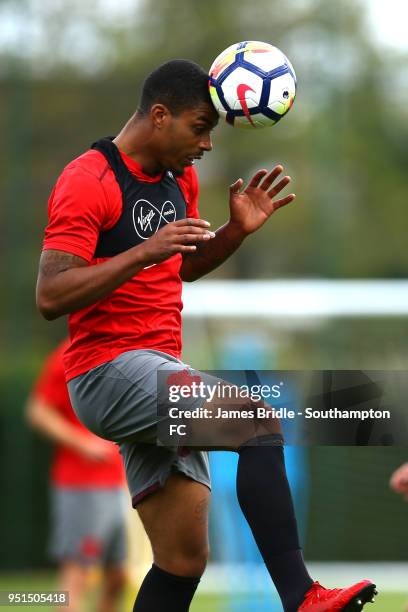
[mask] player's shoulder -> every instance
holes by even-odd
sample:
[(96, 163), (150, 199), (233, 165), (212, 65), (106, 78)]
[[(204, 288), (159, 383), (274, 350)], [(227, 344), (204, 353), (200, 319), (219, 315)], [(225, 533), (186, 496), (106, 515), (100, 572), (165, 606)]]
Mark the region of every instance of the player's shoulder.
[(198, 176), (196, 171), (193, 166), (187, 166), (182, 174), (177, 176), (177, 179), (181, 187), (185, 189), (188, 193), (193, 193), (197, 191), (198, 185)]
[(85, 177), (87, 176), (96, 180), (101, 181), (109, 169), (109, 165), (103, 154), (98, 151), (93, 149), (89, 149), (68, 163), (63, 170), (61, 177), (71, 176)]
[(192, 166), (187, 166), (184, 170), (183, 174), (179, 176), (180, 180), (182, 180), (189, 184), (196, 183), (198, 182), (198, 177), (196, 169)]

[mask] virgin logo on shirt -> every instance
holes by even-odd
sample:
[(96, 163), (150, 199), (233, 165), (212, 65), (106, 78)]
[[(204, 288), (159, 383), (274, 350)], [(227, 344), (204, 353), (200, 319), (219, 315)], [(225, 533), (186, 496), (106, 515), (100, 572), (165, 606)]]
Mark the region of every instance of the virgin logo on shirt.
[(133, 222), (136, 233), (141, 239), (146, 240), (158, 231), (162, 227), (166, 224), (176, 220), (176, 210), (174, 205), (171, 201), (167, 201), (162, 204), (160, 208), (157, 207), (146, 199), (140, 199), (134, 204), (133, 211)]

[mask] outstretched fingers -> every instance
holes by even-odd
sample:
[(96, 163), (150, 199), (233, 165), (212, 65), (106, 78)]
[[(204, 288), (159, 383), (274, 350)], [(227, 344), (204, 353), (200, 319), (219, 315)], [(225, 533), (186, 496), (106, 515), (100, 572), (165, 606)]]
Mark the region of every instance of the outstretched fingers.
[(268, 192), (269, 197), (272, 198), (276, 196), (278, 194), (291, 182), (291, 178), (288, 176), (283, 177), (278, 183), (271, 188)]
[(261, 169), (255, 174), (249, 183), (246, 189), (251, 188), (256, 188), (260, 186), (260, 182), (268, 173), (269, 172), (265, 169)]
[(239, 192), (243, 185), (244, 180), (241, 178), (236, 181), (230, 187), (230, 193), (233, 194), (239, 193)]
[(261, 172), (265, 172), (264, 177), (265, 177), (263, 181), (259, 186), (262, 190), (267, 191), (275, 180), (281, 174), (283, 170), (283, 166), (279, 164), (279, 165), (275, 166), (269, 174), (266, 170)]
[(293, 201), (296, 197), (296, 195), (292, 193), (293, 194), (290, 194), (284, 198), (282, 198), (273, 202), (273, 209), (274, 211), (288, 204)]
[[(252, 188), (259, 188), (266, 192), (271, 200), (281, 192), (291, 181), (291, 176), (285, 176), (274, 185), (273, 184), (274, 182), (283, 171), (283, 166), (279, 164), (273, 168), (273, 170), (269, 173), (264, 169), (258, 171), (254, 176), (248, 185), (247, 189)], [(273, 203), (273, 209), (275, 210), (291, 202), (295, 198), (295, 194), (291, 194)]]

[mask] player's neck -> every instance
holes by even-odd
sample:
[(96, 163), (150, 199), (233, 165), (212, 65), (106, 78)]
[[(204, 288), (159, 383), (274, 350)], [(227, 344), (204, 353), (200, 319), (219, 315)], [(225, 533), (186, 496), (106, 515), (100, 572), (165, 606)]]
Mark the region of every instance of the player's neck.
[(133, 116), (126, 124), (118, 135), (113, 141), (120, 151), (121, 151), (141, 166), (144, 173), (150, 176), (155, 176), (161, 173), (164, 169), (153, 152), (151, 147), (152, 135), (152, 130), (151, 126), (142, 120), (138, 119), (137, 116)]

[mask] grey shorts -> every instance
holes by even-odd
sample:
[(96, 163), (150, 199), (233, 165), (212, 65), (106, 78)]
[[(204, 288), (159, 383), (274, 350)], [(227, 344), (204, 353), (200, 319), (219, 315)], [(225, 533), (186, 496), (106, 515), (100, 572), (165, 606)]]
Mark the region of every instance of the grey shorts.
[(72, 404), (80, 421), (95, 434), (115, 442), (119, 445), (124, 464), (133, 506), (146, 496), (164, 485), (171, 472), (178, 472), (210, 488), (208, 453), (199, 451), (192, 451), (184, 457), (174, 450), (156, 445), (157, 423), (157, 370), (182, 371), (189, 367), (170, 355), (155, 350), (134, 350), (123, 353), (112, 361), (103, 364), (69, 381), (68, 386)]
[(58, 487), (53, 487), (51, 491), (51, 510), (52, 526), (50, 542), (50, 555), (57, 561), (75, 561), (83, 565), (89, 565), (96, 564), (105, 566), (118, 565), (122, 564), (126, 558), (126, 502), (125, 491), (121, 488), (83, 490), (78, 488)]

